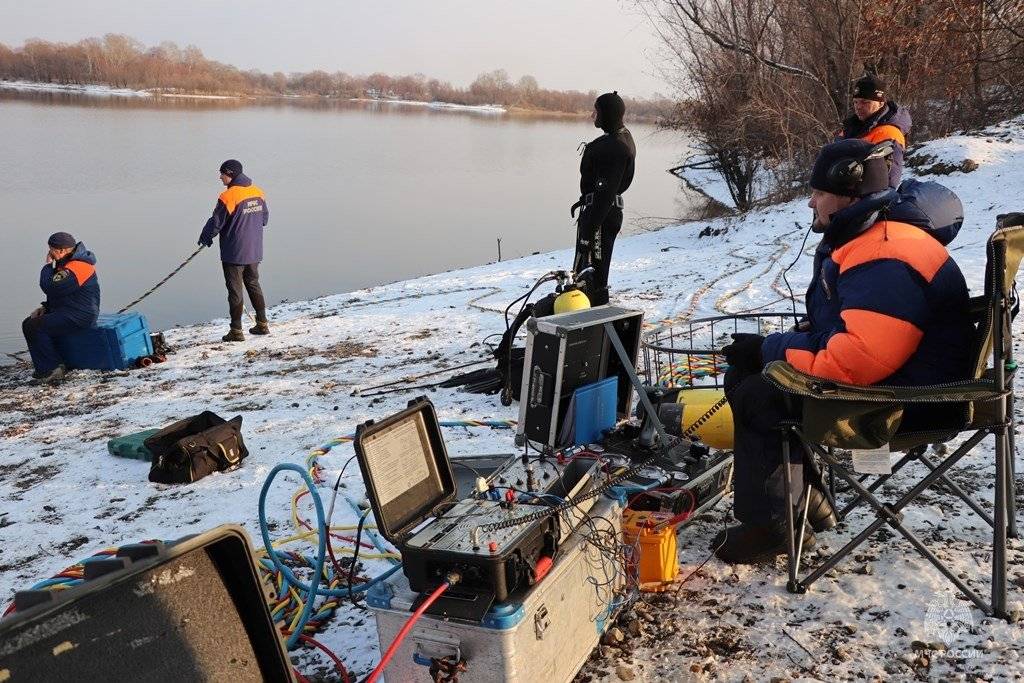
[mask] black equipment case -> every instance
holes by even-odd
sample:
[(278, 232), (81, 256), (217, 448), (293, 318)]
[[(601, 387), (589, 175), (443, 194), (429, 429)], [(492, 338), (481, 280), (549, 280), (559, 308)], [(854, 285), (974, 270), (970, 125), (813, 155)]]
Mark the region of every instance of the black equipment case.
[(423, 396), (410, 402), (408, 408), (379, 422), (370, 421), (358, 426), (353, 444), (379, 532), (401, 550), (404, 572), (413, 591), (428, 592), (440, 586), (450, 572), (458, 572), (462, 580), (446, 593), (431, 612), (479, 620), (495, 601), (505, 601), (511, 592), (534, 583), (534, 570), (541, 556), (554, 556), (558, 537), (557, 515), (538, 522), (492, 532), (474, 539), (473, 528), (523, 513), (506, 509), (500, 501), (470, 499), (456, 502), (457, 488), (433, 404)]
[(0, 673), (6, 673), (12, 683), (67, 681), (293, 681), (291, 667), (280, 635), (271, 618), (265, 590), (260, 581), (248, 537), (240, 526), (226, 525), (168, 544), (157, 542), (122, 546), (115, 557), (85, 562), (85, 583), (63, 591), (23, 591), (15, 594), (16, 613), (0, 622)]
[(607, 305), (539, 318), (531, 318), (526, 324), (528, 333), (521, 391), (518, 436), (554, 449), (560, 446), (558, 439), (571, 400), (576, 389), (612, 376), (619, 378), (616, 412), (620, 419), (629, 416), (633, 387), (629, 373), (614, 349), (604, 324), (610, 324), (634, 367), (640, 344), (643, 312)]

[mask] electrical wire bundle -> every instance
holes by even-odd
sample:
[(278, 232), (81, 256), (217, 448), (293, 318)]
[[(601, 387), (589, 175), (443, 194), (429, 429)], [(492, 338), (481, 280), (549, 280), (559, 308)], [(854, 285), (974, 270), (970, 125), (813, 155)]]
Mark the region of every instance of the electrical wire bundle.
[[(354, 583), (365, 514), (357, 526), (333, 527), (326, 513), (315, 481), (322, 481), (317, 458), (337, 445), (351, 441), (351, 437), (341, 437), (312, 451), (306, 462), (306, 468), (290, 463), (279, 464), (270, 472), (261, 490), (259, 505), (260, 532), (264, 542), (260, 564), (262, 570), (272, 579), (277, 591), (275, 600), (271, 606), (272, 614), (286, 636), (288, 649), (293, 649), (301, 643), (315, 647), (328, 654), (344, 681), (348, 681), (348, 674), (341, 659), (328, 648), (308, 635), (323, 627), (339, 606), (341, 598), (352, 597), (367, 590), (397, 572), (401, 565), (397, 564), (378, 576)], [(273, 481), (282, 471), (294, 471), (302, 477), (304, 485), (292, 495), (292, 520), (298, 533), (275, 542), (270, 539), (266, 516), (266, 496)], [(316, 538), (316, 556), (290, 551), (279, 550), (279, 546), (298, 541), (311, 541)], [(337, 552), (354, 555), (347, 573), (334, 556), (333, 539), (351, 541), (353, 548), (341, 547)], [(302, 518), (298, 511), (298, 502), (307, 495), (311, 498), (316, 516), (315, 526)], [(363, 555), (364, 559), (386, 559), (397, 562), (399, 556), (375, 544), (369, 548), (379, 548), (382, 552)], [(356, 539), (336, 532), (357, 529)], [(304, 582), (295, 572), (300, 567), (308, 578)], [(315, 605), (318, 597), (324, 598), (319, 605)], [(334, 502), (332, 498), (331, 511), (333, 515)]]
[[(337, 446), (352, 442), (355, 435), (343, 435), (311, 450), (306, 458), (304, 467), (285, 462), (272, 469), (264, 483), (259, 499), (259, 519), (264, 548), (258, 551), (260, 570), (276, 588), (275, 600), (271, 604), (272, 613), (286, 638), (289, 651), (302, 643), (319, 649), (329, 656), (344, 681), (349, 680), (344, 664), (335, 653), (309, 635), (324, 628), (341, 603), (341, 599), (348, 598), (355, 604), (356, 597), (396, 573), (401, 566), (399, 553), (391, 551), (374, 531), (375, 527), (364, 524), (370, 512), (362, 509), (351, 499), (347, 500), (360, 516), (358, 525), (336, 526), (331, 523), (344, 472), (355, 456), (351, 456), (343, 465), (334, 484), (329, 509), (325, 512), (318, 485), (325, 483), (324, 470), (318, 460)], [(291, 496), (291, 521), (297, 533), (274, 542), (270, 539), (266, 516), (266, 495), (273, 481), (282, 471), (294, 471), (302, 477), (304, 483)], [(442, 420), (439, 425), (450, 427), (487, 427), (508, 430), (516, 425), (515, 420)], [(395, 565), (376, 577), (356, 576), (359, 559), (391, 561)], [(405, 636), (400, 634), (367, 680), (372, 681), (380, 675)], [(287, 543), (315, 541), (316, 555), (280, 549)], [(316, 516), (315, 524), (303, 518), (299, 511), (299, 502), (310, 497)], [(440, 589), (409, 618), (408, 629), (444, 590)], [(337, 558), (338, 554), (352, 555), (347, 572)], [(335, 540), (351, 544), (335, 548)], [(340, 532), (354, 530), (355, 537)], [(306, 680), (296, 671), (299, 681)], [(364, 531), (369, 543), (363, 540)]]
[(608, 479), (603, 483), (551, 507), (524, 515), (476, 527), (477, 532), (485, 532), (518, 526), (547, 518), (572, 509), (582, 502), (599, 496), (608, 491), (614, 486), (638, 473), (655, 460), (656, 456), (651, 457)]
[[(274, 586), (276, 591), (276, 600), (271, 603), (271, 612), (275, 622), (279, 623), (282, 633), (287, 636), (291, 635), (304, 607), (304, 599), (277, 569), (263, 548), (256, 553), (259, 561), (258, 567), (262, 576)], [(303, 628), (304, 635), (316, 633), (323, 628), (333, 615), (340, 603), (340, 589), (347, 583), (350, 572), (333, 563), (325, 563), (320, 580), (327, 589), (339, 594), (329, 598), (317, 607), (317, 611), (309, 618)], [(296, 541), (311, 538), (316, 532), (307, 532), (274, 542), (275, 547), (273, 552), (280, 563), (295, 572), (300, 569), (305, 573), (311, 572), (316, 565), (316, 559), (311, 555), (292, 550), (277, 550), (283, 545)], [(399, 559), (398, 553), (362, 553), (362, 559)], [(354, 529), (354, 526), (333, 526), (331, 532)], [(353, 549), (342, 547), (335, 552), (354, 554)], [(359, 584), (369, 583), (370, 579), (358, 575)], [(350, 564), (350, 569), (355, 563), (354, 559)]]
[[(633, 560), (636, 549), (635, 545), (626, 544), (620, 540), (620, 534), (616, 533), (613, 522), (600, 515), (595, 516), (588, 513), (585, 514), (581, 525), (587, 525), (587, 531), (577, 530), (587, 544), (597, 552), (597, 561), (588, 555), (593, 572), (585, 579), (594, 589), (599, 603), (606, 607), (597, 619), (604, 620), (614, 618), (619, 611), (633, 602), (639, 594), (639, 587), (636, 564)], [(605, 525), (599, 525), (596, 520), (601, 520)], [(597, 572), (601, 572), (601, 577), (595, 576)]]
[[(111, 547), (99, 551), (63, 569), (56, 574), (31, 586), (29, 590), (42, 590), (57, 591), (66, 590), (85, 582), (85, 565), (93, 561), (101, 560), (116, 556), (119, 548)], [(14, 613), (17, 609), (13, 600), (2, 613), (4, 617)], [(148, 540), (141, 543), (156, 543), (156, 540)]]
[(717, 359), (717, 353), (706, 356), (688, 355), (687, 359), (674, 362), (664, 368), (657, 378), (657, 386), (665, 388), (674, 388), (680, 386), (692, 386), (696, 380), (711, 377), (715, 377), (725, 372), (728, 366), (724, 362)]

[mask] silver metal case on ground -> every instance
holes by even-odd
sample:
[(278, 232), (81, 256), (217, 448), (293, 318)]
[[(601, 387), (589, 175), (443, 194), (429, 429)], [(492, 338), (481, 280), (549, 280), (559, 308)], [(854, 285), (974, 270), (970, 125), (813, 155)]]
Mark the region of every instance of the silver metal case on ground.
[(619, 377), (616, 412), (621, 419), (629, 415), (633, 388), (629, 377), (611, 344), (604, 325), (610, 323), (621, 341), (634, 367), (640, 343), (642, 312), (609, 305), (533, 319), (526, 322), (527, 338), (524, 361), (517, 437), (556, 448), (562, 422), (573, 394), (577, 388), (611, 376)]
[[(486, 682), (501, 681), (554, 683), (572, 680), (596, 646), (609, 618), (608, 605), (614, 600), (614, 590), (622, 587), (621, 574), (616, 575), (600, 552), (579, 534), (574, 534), (566, 540), (556, 561), (544, 579), (520, 597), (494, 606), (481, 623), (469, 623), (426, 615), (421, 618), (403, 642), (384, 674), (388, 682), (431, 681), (429, 667), (431, 658), (465, 658), (467, 671), (459, 676), (462, 682)], [(418, 596), (411, 591), (405, 577), (396, 575), (367, 594), (367, 604), (374, 610), (381, 650), (389, 646), (409, 617), (412, 604)], [(601, 498), (589, 513), (600, 529), (614, 529), (616, 537), (621, 537), (621, 509), (615, 501)], [(608, 583), (614, 575), (619, 579)]]

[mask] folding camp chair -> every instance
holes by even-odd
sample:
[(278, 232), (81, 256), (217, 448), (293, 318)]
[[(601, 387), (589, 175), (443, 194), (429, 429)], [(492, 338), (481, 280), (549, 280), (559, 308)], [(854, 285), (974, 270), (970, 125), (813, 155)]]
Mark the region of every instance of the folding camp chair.
[[(977, 320), (977, 352), (973, 378), (941, 385), (910, 387), (878, 386), (854, 386), (810, 376), (781, 361), (770, 363), (763, 371), (764, 377), (790, 397), (801, 397), (802, 417), (781, 426), (788, 532), (788, 591), (801, 594), (886, 524), (896, 530), (983, 612), (1007, 619), (1007, 585), (1006, 540), (1017, 535), (1014, 480), (1013, 379), (1016, 368), (1012, 351), (1012, 319), (1018, 307), (1014, 281), (1024, 252), (1024, 215), (1014, 214), (1003, 218), (988, 241), (984, 295), (971, 299), (971, 309)], [(916, 535), (902, 524), (902, 510), (929, 487), (941, 481), (993, 527), (991, 603), (987, 603), (926, 547)], [(854, 505), (862, 501), (874, 508), (875, 520), (803, 579), (799, 577), (802, 554), (802, 531), (808, 510), (793, 511), (803, 491), (793, 491), (790, 475), (791, 441), (799, 443), (809, 458), (818, 457), (855, 492)], [(897, 469), (916, 460), (926, 465), (927, 475), (893, 503), (883, 502), (873, 493), (888, 477), (869, 485), (839, 462), (834, 449), (873, 449), (888, 446), (889, 452), (906, 452), (896, 464)], [(995, 438), (995, 488), (994, 513), (990, 516), (946, 476), (946, 472), (989, 436)], [(952, 415), (948, 422), (916, 431), (900, 430), (904, 409), (914, 405)], [(943, 443), (966, 431), (972, 434), (937, 464), (924, 455), (928, 444)]]

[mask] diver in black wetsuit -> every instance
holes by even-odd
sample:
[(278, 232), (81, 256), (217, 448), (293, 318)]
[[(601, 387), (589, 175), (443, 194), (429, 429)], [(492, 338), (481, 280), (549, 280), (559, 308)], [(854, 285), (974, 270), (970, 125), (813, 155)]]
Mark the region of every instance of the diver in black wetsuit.
[(581, 197), (571, 210), (571, 216), (579, 208), (577, 239), (573, 270), (578, 273), (589, 266), (594, 269), (586, 279), (586, 292), (593, 306), (609, 303), (608, 278), (613, 247), (623, 220), (623, 206), (622, 195), (629, 187), (634, 176), (635, 146), (631, 133), (623, 124), (625, 105), (617, 91), (599, 96), (595, 102), (594, 125), (606, 132), (585, 146), (580, 168), (581, 178)]

